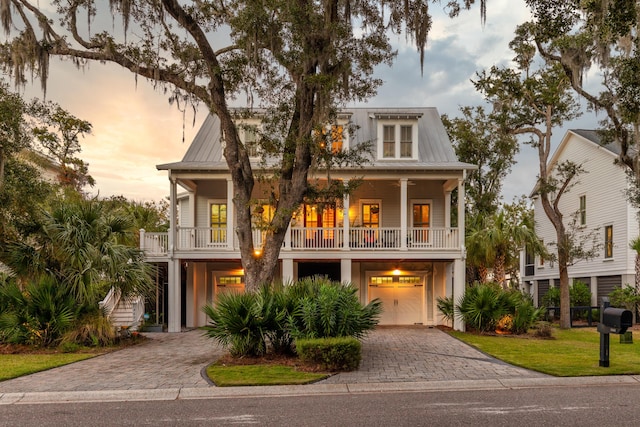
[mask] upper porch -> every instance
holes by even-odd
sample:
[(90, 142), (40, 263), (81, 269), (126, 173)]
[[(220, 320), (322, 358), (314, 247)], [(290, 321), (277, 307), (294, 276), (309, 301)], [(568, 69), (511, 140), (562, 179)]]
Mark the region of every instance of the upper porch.
[[(291, 227), (287, 230), (282, 250), (297, 253), (343, 251), (362, 252), (366, 253), (392, 251), (397, 256), (398, 251), (416, 252), (441, 252), (460, 251), (461, 242), (458, 228), (453, 227), (413, 227), (404, 229), (396, 227), (369, 228), (365, 227), (342, 228), (300, 227)], [(176, 252), (184, 254), (196, 253), (202, 256), (211, 256), (225, 254), (232, 256), (239, 256), (239, 243), (236, 236), (228, 240), (226, 229), (210, 227), (178, 227), (175, 245), (169, 246), (169, 232), (160, 233), (140, 231), (140, 248), (148, 258), (164, 258)], [(253, 243), (255, 248), (261, 248), (265, 237), (265, 231), (253, 230)]]

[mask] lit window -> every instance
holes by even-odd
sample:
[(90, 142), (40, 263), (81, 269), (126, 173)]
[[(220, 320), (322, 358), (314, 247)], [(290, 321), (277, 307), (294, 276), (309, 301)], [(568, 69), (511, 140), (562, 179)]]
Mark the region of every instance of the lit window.
[(210, 203), (210, 215), (211, 237), (211, 243), (222, 243), (226, 242), (227, 214), (227, 208), (226, 203)]
[(580, 196), (580, 206), (579, 211), (580, 225), (582, 226), (586, 225), (586, 197), (587, 196), (584, 195)]
[(605, 258), (612, 258), (613, 256), (613, 226), (611, 225), (607, 225), (609, 226), (605, 226), (605, 242), (604, 249), (605, 253), (604, 254)]
[(320, 130), (314, 130), (314, 138), (317, 140), (320, 147), (334, 153), (342, 151), (345, 138), (343, 125), (332, 125)]

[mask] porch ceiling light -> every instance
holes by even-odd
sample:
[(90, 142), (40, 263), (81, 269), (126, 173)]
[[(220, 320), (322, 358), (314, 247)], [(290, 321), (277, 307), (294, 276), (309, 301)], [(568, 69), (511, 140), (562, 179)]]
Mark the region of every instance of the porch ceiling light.
[(393, 275), (397, 276), (401, 275), (401, 271), (397, 268), (395, 268), (392, 273)]
[(254, 252), (254, 256), (257, 258), (261, 256), (262, 254), (262, 249), (255, 249)]

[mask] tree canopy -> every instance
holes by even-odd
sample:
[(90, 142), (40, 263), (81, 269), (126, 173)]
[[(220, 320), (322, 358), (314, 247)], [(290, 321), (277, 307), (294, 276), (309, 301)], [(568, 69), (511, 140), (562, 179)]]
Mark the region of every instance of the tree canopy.
[[(332, 122), (338, 108), (349, 102), (362, 101), (373, 95), (382, 82), (372, 74), (378, 64), (391, 64), (396, 53), (390, 43), (390, 34), (404, 33), (417, 47), (422, 62), (432, 20), (429, 12), (430, 0), (377, 1), (373, 0), (330, 0), (326, 1), (250, 0), (202, 1), (183, 3), (176, 0), (147, 1), (110, 0), (109, 7), (97, 1), (54, 1), (55, 13), (33, 1), (7, 0), (2, 2), (2, 24), (6, 33), (19, 31), (0, 47), (0, 63), (20, 83), (31, 71), (46, 85), (50, 56), (70, 58), (80, 66), (90, 60), (116, 63), (169, 92), (171, 101), (204, 104), (211, 113), (218, 116), (224, 140), (224, 153), (234, 185), (233, 196), (238, 227), (237, 234), (248, 288), (271, 281), (288, 224), (295, 209), (314, 189), (308, 178), (318, 154), (311, 131)], [(274, 172), (274, 217), (260, 256), (255, 255), (252, 238), (251, 203), (255, 174), (239, 135), (236, 111), (230, 108), (230, 101), (246, 95), (248, 109), (260, 107), (266, 110), (263, 126), (269, 136), (261, 142), (268, 154), (280, 160)], [(452, 16), (473, 4), (474, 0), (452, 0), (446, 3)], [(100, 24), (110, 17), (122, 22), (122, 30)], [(481, 15), (485, 16), (486, 0), (481, 0)]]

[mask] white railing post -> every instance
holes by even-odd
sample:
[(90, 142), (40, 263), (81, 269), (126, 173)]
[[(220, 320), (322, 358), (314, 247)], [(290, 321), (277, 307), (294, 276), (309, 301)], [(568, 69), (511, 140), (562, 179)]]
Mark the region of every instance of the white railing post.
[(142, 227), (139, 231), (139, 247), (142, 252), (144, 252), (145, 248), (145, 231)]

